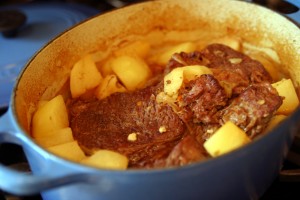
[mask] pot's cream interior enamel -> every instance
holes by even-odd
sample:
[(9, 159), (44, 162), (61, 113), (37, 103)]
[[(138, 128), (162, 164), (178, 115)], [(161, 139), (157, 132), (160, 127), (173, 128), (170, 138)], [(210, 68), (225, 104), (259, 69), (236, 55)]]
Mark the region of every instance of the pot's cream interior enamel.
[(154, 45), (158, 45), (163, 42), (206, 40), (229, 35), (237, 36), (248, 42), (258, 46), (271, 48), (277, 52), (282, 65), (292, 78), (296, 86), (300, 85), (300, 31), (298, 27), (282, 16), (271, 11), (245, 2), (212, 0), (207, 1), (189, 0), (163, 0), (138, 4), (100, 15), (81, 24), (66, 32), (52, 41), (39, 52), (29, 63), (21, 76), (15, 91), (14, 105), (19, 122), (26, 131), (30, 131), (31, 116), (38, 101), (42, 99), (49, 99), (55, 96), (68, 81), (70, 70), (73, 64), (86, 53), (94, 53), (94, 60), (100, 60), (106, 56), (108, 52), (116, 48), (124, 42), (136, 40), (145, 37)]

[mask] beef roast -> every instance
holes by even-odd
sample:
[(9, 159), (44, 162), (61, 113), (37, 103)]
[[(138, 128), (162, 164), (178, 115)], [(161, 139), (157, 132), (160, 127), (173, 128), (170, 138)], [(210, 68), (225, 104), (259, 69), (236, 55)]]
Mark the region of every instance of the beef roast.
[(191, 81), (181, 88), (179, 92), (179, 97), (178, 104), (181, 109), (180, 116), (184, 113), (184, 115), (180, 118), (187, 122), (191, 120), (195, 123), (200, 123), (204, 124), (217, 123), (218, 119), (214, 117), (217, 112), (221, 109), (227, 105), (228, 98), (224, 89), (219, 83), (217, 79), (215, 79), (213, 75), (205, 74), (196, 79)]
[[(137, 167), (146, 165), (161, 157), (167, 156), (172, 149), (184, 135), (186, 128), (184, 124), (180, 119), (177, 114), (173, 112), (171, 107), (162, 104), (158, 104), (155, 97), (160, 87), (153, 86), (130, 93), (116, 93), (103, 100), (94, 100), (86, 102), (82, 101), (75, 101), (70, 105), (71, 117), (71, 126), (73, 131), (74, 137), (85, 150), (106, 149), (114, 150), (128, 156), (130, 160), (130, 165)], [(136, 134), (136, 140), (134, 141), (127, 139), (130, 134)]]
[(239, 52), (221, 44), (213, 44), (199, 52), (174, 54), (166, 68), (165, 73), (170, 72), (173, 68), (188, 65), (205, 65), (213, 71), (213, 75), (202, 75), (184, 85), (179, 91), (177, 100), (171, 105), (156, 101), (156, 96), (163, 91), (163, 81), (160, 77), (144, 88), (132, 92), (116, 93), (102, 100), (93, 99), (87, 100), (73, 99), (68, 105), (70, 112), (70, 124), (74, 137), (88, 155), (98, 149), (109, 149), (125, 155), (129, 158), (129, 168), (148, 168), (178, 166), (205, 159), (208, 155), (203, 148), (203, 142), (208, 138), (221, 126), (227, 121), (232, 121), (246, 132), (250, 137), (254, 137), (263, 130), (273, 115), (282, 103), (282, 99), (271, 85), (272, 81), (269, 74), (260, 63)]
[(229, 106), (222, 110), (219, 114), (222, 122), (220, 123), (224, 123), (227, 121), (231, 121), (237, 125), (241, 128), (252, 138), (253, 138), (258, 134), (265, 128), (277, 109), (281, 106), (283, 99), (278, 94), (276, 90), (269, 83), (265, 82), (264, 83), (256, 84), (251, 85), (241, 93), (238, 97), (233, 100)]
[(248, 56), (244, 54), (234, 50), (227, 46), (220, 44), (212, 44), (200, 52), (185, 53), (185, 52), (178, 53), (173, 55), (170, 61), (167, 66), (166, 71), (167, 72), (177, 67), (189, 65), (203, 65), (209, 67), (213, 72), (214, 77), (219, 81), (229, 95), (237, 95), (241, 93), (250, 83), (270, 82), (272, 81), (271, 77), (260, 62), (252, 59)]

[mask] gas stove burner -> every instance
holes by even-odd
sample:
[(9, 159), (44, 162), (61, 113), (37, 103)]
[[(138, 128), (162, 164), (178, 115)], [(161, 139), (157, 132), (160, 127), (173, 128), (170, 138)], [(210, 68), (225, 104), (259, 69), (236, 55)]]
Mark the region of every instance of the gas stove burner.
[(299, 8), (292, 4), (286, 1), (280, 0), (253, 0), (253, 3), (255, 3), (266, 7), (283, 14), (289, 14), (294, 13), (300, 10), (299, 9)]
[(142, 0), (106, 0), (107, 3), (116, 8), (118, 8), (126, 6), (130, 4), (135, 3), (142, 2)]
[(0, 11), (0, 33), (1, 31), (3, 36), (8, 38), (16, 36), (18, 29), (24, 25), (26, 21), (26, 15), (22, 12), (18, 10), (3, 10), (5, 11)]

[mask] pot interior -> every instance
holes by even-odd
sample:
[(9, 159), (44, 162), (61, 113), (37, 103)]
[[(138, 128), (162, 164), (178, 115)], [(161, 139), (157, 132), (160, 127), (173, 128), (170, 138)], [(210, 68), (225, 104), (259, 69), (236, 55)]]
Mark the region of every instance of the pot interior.
[(237, 1), (222, 1), (216, 0), (204, 1), (188, 0), (184, 1), (178, 0), (165, 0), (163, 1), (154, 1), (133, 5), (97, 16), (82, 23), (67, 31), (53, 40), (34, 56), (23, 71), (15, 88), (14, 98), (12, 103), (19, 123), (24, 130), (29, 134), (32, 115), (40, 100), (48, 100), (62, 92), (65, 96), (69, 95), (68, 89), (70, 70), (74, 63), (88, 53), (92, 54), (94, 60), (99, 62), (107, 57), (113, 51), (129, 41), (146, 40), (153, 46), (176, 43), (186, 41), (202, 41), (204, 45), (215, 39), (227, 36), (239, 38), (243, 42), (264, 48), (270, 49), (277, 53), (282, 71), (292, 78), (297, 88), (300, 82), (300, 29), (284, 17), (267, 9), (249, 3)]

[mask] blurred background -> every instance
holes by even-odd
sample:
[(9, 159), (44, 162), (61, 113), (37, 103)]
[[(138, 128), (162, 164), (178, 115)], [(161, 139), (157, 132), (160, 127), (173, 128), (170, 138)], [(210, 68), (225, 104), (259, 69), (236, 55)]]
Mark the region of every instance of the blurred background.
[(33, 2), (42, 2), (40, 1), (49, 2), (59, 2), (72, 3), (76, 3), (84, 5), (90, 6), (99, 10), (99, 11), (103, 11), (114, 8), (119, 7), (120, 7), (133, 3), (135, 3), (143, 1), (144, 0), (1, 0), (0, 6), (4, 6), (12, 4), (26, 3)]

